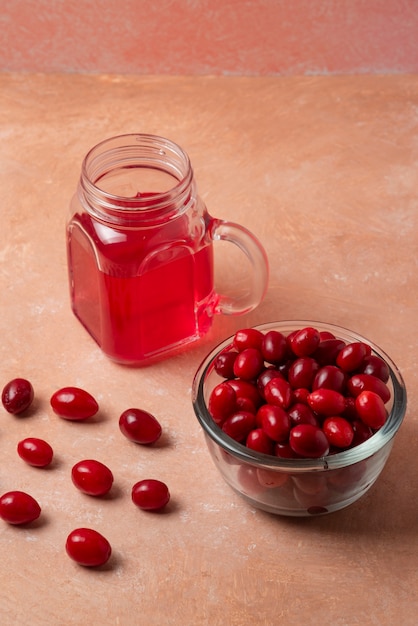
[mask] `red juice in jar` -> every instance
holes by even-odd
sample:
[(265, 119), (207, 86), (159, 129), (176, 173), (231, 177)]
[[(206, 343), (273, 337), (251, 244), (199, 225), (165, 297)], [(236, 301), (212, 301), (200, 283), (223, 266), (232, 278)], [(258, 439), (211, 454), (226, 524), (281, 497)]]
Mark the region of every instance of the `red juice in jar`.
[[(108, 356), (117, 361), (129, 363), (138, 363), (205, 334), (210, 326), (212, 317), (206, 312), (213, 295), (213, 267), (212, 246), (203, 243), (198, 246), (192, 241), (183, 240), (174, 244), (167, 242), (155, 250), (141, 232), (134, 229), (124, 232), (119, 232), (96, 223), (86, 214), (73, 217), (68, 243), (68, 255), (70, 260), (73, 310), (75, 314)], [(164, 227), (154, 229), (152, 241), (158, 240)]]

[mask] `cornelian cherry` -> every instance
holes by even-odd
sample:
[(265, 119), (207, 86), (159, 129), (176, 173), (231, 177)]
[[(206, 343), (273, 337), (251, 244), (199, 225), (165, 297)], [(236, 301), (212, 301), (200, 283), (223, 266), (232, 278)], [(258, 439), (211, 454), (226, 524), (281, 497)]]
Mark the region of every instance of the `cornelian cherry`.
[(319, 414), (327, 416), (338, 415), (344, 411), (345, 405), (345, 400), (342, 394), (332, 389), (323, 388), (319, 388), (309, 394), (308, 399), (308, 404), (312, 410)]
[(53, 450), (49, 443), (41, 439), (32, 437), (21, 440), (18, 444), (17, 449), (18, 455), (28, 464), (35, 467), (45, 467), (49, 465), (53, 458)]
[(286, 410), (290, 406), (293, 401), (293, 391), (288, 381), (282, 377), (280, 378), (274, 378), (268, 382), (264, 389), (265, 399), (267, 403), (279, 406)]
[(285, 442), (288, 440), (291, 426), (291, 420), (289, 414), (282, 408), (276, 405), (264, 404), (259, 409), (257, 413), (257, 421), (261, 423), (261, 427), (268, 437), (275, 442)]
[(40, 516), (41, 508), (37, 501), (28, 493), (20, 491), (11, 491), (2, 495), (0, 499), (0, 517), (9, 524), (18, 525), (29, 523), (35, 521)]
[(293, 333), (289, 340), (289, 344), (294, 354), (299, 357), (308, 356), (315, 352), (320, 342), (320, 334), (314, 327), (307, 327)]
[(89, 418), (95, 415), (99, 408), (98, 403), (92, 395), (83, 389), (71, 386), (62, 388), (55, 392), (50, 399), (50, 403), (55, 413), (64, 419), (72, 421), (81, 421)]
[(293, 451), (301, 456), (309, 458), (317, 458), (328, 455), (329, 450), (329, 442), (324, 432), (319, 427), (308, 424), (301, 424), (291, 429), (289, 439), (290, 446)]
[(109, 541), (101, 534), (97, 531), (93, 529), (83, 527), (75, 529), (68, 535), (65, 546), (68, 556), (80, 565), (88, 567), (95, 567), (104, 565), (109, 560), (112, 551)]
[(260, 330), (253, 328), (245, 328), (247, 329), (242, 329), (236, 332), (233, 341), (233, 346), (236, 350), (240, 352), (248, 348), (252, 348), (261, 349), (262, 344), (264, 339), (264, 334)]
[(262, 428), (255, 428), (249, 432), (246, 442), (246, 446), (250, 449), (257, 452), (270, 455), (274, 453), (274, 443), (270, 437), (266, 433)]
[(228, 436), (237, 441), (241, 442), (245, 440), (248, 434), (254, 427), (256, 423), (255, 416), (253, 413), (245, 411), (239, 411), (228, 417), (222, 424), (222, 429)]
[(264, 359), (259, 349), (249, 347), (241, 351), (236, 357), (234, 361), (233, 368), (234, 375), (242, 379), (250, 381), (255, 380), (264, 368)]
[(345, 372), (351, 372), (360, 367), (365, 357), (370, 354), (369, 346), (362, 342), (353, 342), (346, 345), (339, 353), (336, 360), (336, 364)]
[(86, 494), (93, 496), (101, 496), (109, 492), (113, 483), (113, 475), (110, 469), (102, 463), (96, 460), (91, 460), (89, 459), (80, 461), (73, 466), (71, 473), (72, 482), (79, 490)]
[(170, 493), (168, 487), (164, 482), (154, 479), (146, 479), (138, 482), (133, 486), (131, 495), (133, 503), (141, 509), (149, 511), (156, 511), (165, 507), (168, 503), (170, 499)]
[(370, 374), (361, 373), (352, 376), (348, 382), (348, 390), (355, 398), (363, 391), (372, 391), (378, 394), (382, 399), (385, 404), (389, 401), (391, 396), (390, 391), (386, 384), (378, 377)]
[(362, 391), (357, 397), (355, 401), (355, 406), (358, 414), (362, 421), (368, 426), (373, 429), (379, 429), (385, 424), (387, 417), (387, 411), (384, 403), (381, 397), (376, 393), (372, 391)]
[(22, 413), (29, 408), (34, 398), (34, 391), (32, 385), (28, 380), (21, 378), (15, 378), (6, 384), (2, 391), (2, 403), (7, 412), (14, 414), (18, 414)]
[(288, 355), (288, 351), (286, 337), (280, 332), (275, 330), (271, 330), (264, 335), (261, 347), (262, 354), (266, 362), (273, 364), (279, 364), (284, 362)]
[(134, 408), (125, 410), (120, 416), (119, 421), (120, 431), (131, 441), (145, 445), (155, 443), (160, 437), (162, 433), (162, 427), (156, 418), (151, 414), (145, 410)]
[(348, 448), (352, 442), (354, 435), (353, 427), (347, 420), (340, 416), (326, 418), (322, 426), (324, 432), (330, 444), (339, 448)]
[(236, 357), (238, 353), (235, 351), (226, 351), (219, 354), (214, 363), (214, 368), (218, 375), (226, 379), (233, 378), (234, 376), (234, 370), (233, 368)]

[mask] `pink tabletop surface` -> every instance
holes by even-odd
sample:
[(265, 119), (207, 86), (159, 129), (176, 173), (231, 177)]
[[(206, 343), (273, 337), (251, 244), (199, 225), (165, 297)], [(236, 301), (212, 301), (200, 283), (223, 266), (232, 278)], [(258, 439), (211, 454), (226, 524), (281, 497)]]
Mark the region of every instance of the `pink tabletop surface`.
[[(43, 507), (39, 522), (19, 529), (0, 521), (2, 625), (115, 625), (293, 625), (416, 624), (418, 577), (417, 297), (418, 289), (418, 76), (377, 76), (250, 78), (201, 78), (4, 74), (0, 76), (0, 215), (0, 387), (16, 376), (31, 379), (37, 396), (31, 414), (19, 419), (0, 410), (0, 492), (18, 489), (32, 493)], [(260, 308), (245, 317), (217, 318), (208, 336), (185, 352), (145, 368), (125, 368), (109, 361), (71, 313), (68, 294), (64, 226), (82, 160), (89, 148), (109, 136), (132, 132), (157, 133), (182, 144), (191, 157), (200, 193), (212, 215), (239, 222), (257, 234), (267, 251), (271, 271), (269, 289)], [(408, 391), (408, 411), (383, 474), (367, 495), (344, 511), (311, 519), (284, 519), (252, 509), (222, 481), (209, 456), (191, 405), (191, 385), (195, 370), (209, 349), (241, 327), (282, 319), (323, 320), (343, 325), (365, 335), (389, 354), (403, 373)], [(68, 558), (64, 548), (67, 533), (80, 525), (95, 528), (109, 539), (114, 553), (107, 565), (97, 571), (80, 567)], [(54, 416), (48, 401), (54, 391), (65, 385), (81, 386), (96, 396), (102, 410), (90, 423), (74, 424)], [(109, 465), (116, 479), (110, 496), (97, 500), (79, 493), (70, 482), (71, 465), (83, 458), (95, 458)], [(157, 446), (145, 448), (128, 442), (117, 429), (120, 412), (132, 406), (142, 407), (159, 418), (165, 433)], [(173, 499), (164, 514), (147, 514), (134, 507), (129, 497), (133, 483), (151, 476), (168, 483)], [(17, 441), (29, 436), (45, 438), (55, 449), (54, 465), (44, 471), (27, 466), (16, 454)], [(235, 279), (238, 266), (225, 247), (219, 246), (217, 280), (224, 285)]]

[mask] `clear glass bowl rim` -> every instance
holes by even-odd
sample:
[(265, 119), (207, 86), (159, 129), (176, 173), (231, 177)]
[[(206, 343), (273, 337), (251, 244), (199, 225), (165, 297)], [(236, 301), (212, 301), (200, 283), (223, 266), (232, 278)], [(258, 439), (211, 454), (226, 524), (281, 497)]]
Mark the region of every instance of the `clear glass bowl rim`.
[(231, 345), (234, 335), (229, 337), (214, 347), (201, 363), (197, 370), (193, 380), (192, 389), (192, 401), (195, 414), (206, 435), (230, 454), (239, 459), (255, 466), (289, 472), (321, 471), (346, 467), (368, 458), (383, 448), (386, 444), (390, 442), (398, 430), (404, 418), (406, 412), (407, 398), (406, 390), (403, 378), (398, 368), (390, 357), (384, 351), (371, 341), (358, 333), (341, 326), (329, 323), (310, 320), (285, 320), (261, 324), (253, 327), (263, 332), (271, 330), (277, 330), (285, 334), (311, 325), (321, 331), (328, 331), (347, 342), (360, 341), (366, 342), (372, 349), (373, 353), (383, 359), (389, 368), (393, 389), (393, 406), (383, 427), (379, 430), (368, 440), (351, 449), (316, 459), (285, 459), (252, 451), (245, 446), (231, 439), (216, 424), (211, 417), (206, 405), (204, 394), (204, 387), (207, 375), (212, 371), (216, 356)]

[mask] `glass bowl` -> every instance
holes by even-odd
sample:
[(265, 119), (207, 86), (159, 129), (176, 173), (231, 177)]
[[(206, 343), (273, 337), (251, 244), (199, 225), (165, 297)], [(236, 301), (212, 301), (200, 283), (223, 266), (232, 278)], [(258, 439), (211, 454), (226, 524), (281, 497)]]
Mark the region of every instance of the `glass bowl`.
[(332, 324), (309, 321), (280, 321), (254, 327), (265, 333), (274, 329), (286, 335), (295, 330), (311, 326), (321, 332), (326, 331), (347, 343), (362, 341), (371, 347), (372, 353), (384, 360), (389, 369), (389, 379), (387, 383), (392, 397), (387, 405), (388, 417), (384, 425), (367, 440), (352, 448), (319, 458), (282, 458), (253, 451), (225, 434), (212, 418), (208, 410), (208, 399), (213, 388), (223, 380), (214, 369), (214, 363), (219, 354), (231, 350), (233, 337), (228, 338), (210, 352), (199, 367), (195, 375), (192, 388), (192, 398), (194, 411), (203, 431), (207, 446), (213, 461), (226, 483), (252, 506), (274, 514), (299, 517), (326, 514), (345, 508), (363, 496), (375, 482), (382, 471), (391, 451), (395, 436), (403, 420), (406, 410), (406, 389), (401, 375), (395, 364), (382, 350), (367, 339), (352, 331)]

